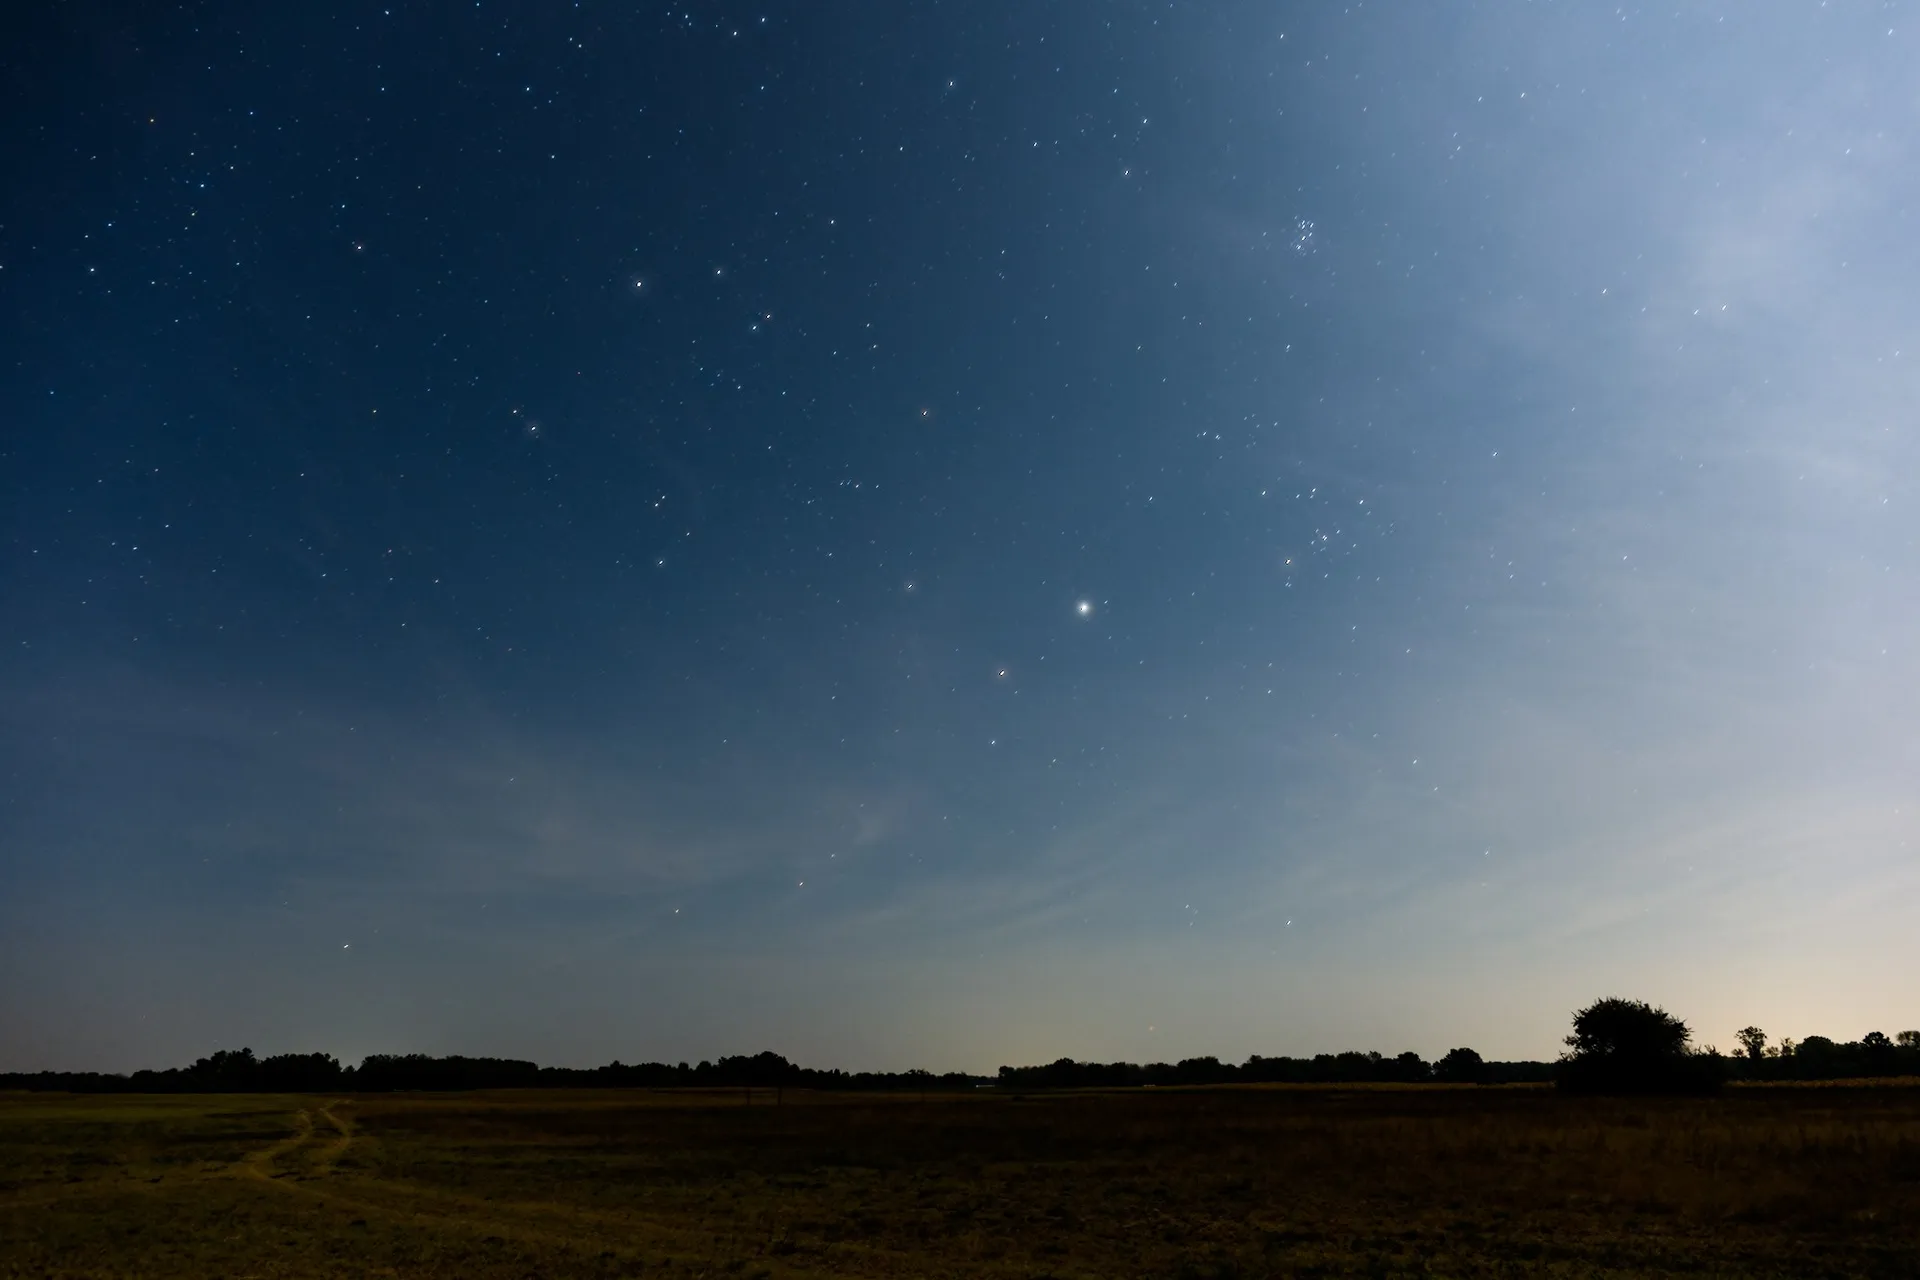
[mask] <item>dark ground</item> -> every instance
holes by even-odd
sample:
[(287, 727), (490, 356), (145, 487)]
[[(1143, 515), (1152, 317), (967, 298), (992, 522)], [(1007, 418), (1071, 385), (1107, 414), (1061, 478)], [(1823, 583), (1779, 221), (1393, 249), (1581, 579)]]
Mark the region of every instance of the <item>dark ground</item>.
[(1920, 1276), (1920, 1087), (1735, 1088), (1717, 1099), (1573, 1100), (1540, 1088), (1288, 1088), (915, 1098), (772, 1094), (516, 1092), (459, 1095), (90, 1097), (0, 1094), (0, 1277), (369, 1276), (545, 1277), (650, 1275), (1111, 1277), (1396, 1276)]

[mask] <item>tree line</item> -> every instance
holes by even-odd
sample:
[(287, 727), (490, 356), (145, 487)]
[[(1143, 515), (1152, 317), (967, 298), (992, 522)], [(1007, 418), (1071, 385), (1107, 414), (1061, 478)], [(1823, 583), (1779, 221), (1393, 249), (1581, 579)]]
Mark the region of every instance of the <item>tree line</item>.
[(1042, 1066), (1000, 1067), (996, 1082), (1007, 1088), (1032, 1089), (1195, 1086), (1267, 1083), (1337, 1084), (1352, 1083), (1477, 1084), (1548, 1082), (1573, 1093), (1705, 1093), (1732, 1081), (1779, 1082), (1920, 1076), (1920, 1031), (1904, 1031), (1893, 1037), (1875, 1031), (1846, 1044), (1820, 1036), (1770, 1045), (1764, 1031), (1752, 1026), (1739, 1032), (1740, 1054), (1724, 1055), (1715, 1047), (1695, 1048), (1686, 1022), (1647, 1002), (1606, 997), (1576, 1012), (1564, 1054), (1554, 1061), (1485, 1061), (1473, 1048), (1457, 1047), (1432, 1064), (1410, 1051), (1389, 1058), (1377, 1052), (1348, 1052), (1303, 1058), (1253, 1056), (1238, 1067), (1209, 1057), (1154, 1064), (1077, 1062), (1066, 1058)]
[(1761, 1028), (1749, 1026), (1738, 1033), (1740, 1049), (1733, 1067), (1735, 1078), (1754, 1080), (1817, 1080), (1846, 1078), (1920, 1076), (1920, 1030), (1904, 1030), (1891, 1037), (1877, 1031), (1867, 1033), (1858, 1041), (1839, 1042), (1816, 1034), (1796, 1042), (1790, 1036), (1773, 1045)]
[(1000, 1067), (996, 1082), (1005, 1087), (1027, 1089), (1121, 1087), (1167, 1087), (1267, 1083), (1337, 1084), (1346, 1083), (1502, 1083), (1551, 1081), (1556, 1064), (1530, 1061), (1488, 1062), (1471, 1048), (1455, 1048), (1432, 1064), (1410, 1051), (1389, 1058), (1376, 1051), (1353, 1051), (1302, 1058), (1252, 1056), (1243, 1064), (1224, 1063), (1212, 1056), (1185, 1059), (1177, 1063), (1079, 1062), (1065, 1058), (1042, 1066)]
[(183, 1068), (136, 1071), (130, 1074), (51, 1072), (0, 1074), (0, 1089), (96, 1093), (350, 1092), (445, 1091), (529, 1088), (793, 1088), (852, 1091), (957, 1091), (992, 1083), (989, 1077), (915, 1070), (900, 1072), (853, 1072), (804, 1068), (775, 1053), (729, 1056), (695, 1065), (615, 1062), (592, 1068), (543, 1067), (531, 1061), (487, 1057), (375, 1054), (349, 1067), (325, 1053), (275, 1055), (262, 1058), (245, 1048), (217, 1052)]
[(1736, 1033), (1741, 1052), (1724, 1056), (1716, 1047), (1694, 1048), (1690, 1027), (1681, 1019), (1643, 1001), (1607, 997), (1575, 1013), (1566, 1052), (1558, 1062), (1555, 1077), (1560, 1089), (1583, 1093), (1709, 1093), (1732, 1081), (1781, 1082), (1920, 1076), (1920, 1031), (1903, 1031), (1891, 1038), (1880, 1032), (1870, 1032), (1857, 1041), (1839, 1043), (1820, 1035), (1770, 1046), (1765, 1031), (1752, 1025)]
[(1695, 1048), (1686, 1022), (1645, 1002), (1608, 997), (1576, 1012), (1566, 1051), (1557, 1061), (1486, 1061), (1473, 1049), (1460, 1046), (1430, 1064), (1415, 1053), (1346, 1052), (1302, 1058), (1252, 1056), (1239, 1066), (1208, 1056), (1173, 1063), (1081, 1062), (1065, 1058), (1041, 1066), (1003, 1066), (991, 1077), (955, 1072), (854, 1072), (800, 1067), (773, 1051), (688, 1063), (609, 1064), (592, 1069), (544, 1067), (530, 1061), (484, 1057), (375, 1054), (350, 1067), (324, 1052), (256, 1057), (250, 1048), (217, 1052), (183, 1068), (125, 1074), (54, 1072), (0, 1074), (0, 1089), (88, 1093), (373, 1092), (538, 1088), (620, 1088), (799, 1089), (876, 1092), (951, 1092), (990, 1087), (1013, 1090), (1203, 1086), (1274, 1083), (1325, 1084), (1492, 1084), (1552, 1081), (1572, 1093), (1709, 1092), (1730, 1081), (1799, 1081), (1920, 1076), (1920, 1031), (1868, 1035), (1842, 1043), (1817, 1035), (1774, 1042), (1757, 1026), (1740, 1031), (1738, 1053)]
[(613, 1063), (586, 1069), (543, 1067), (531, 1061), (486, 1057), (373, 1054), (354, 1067), (323, 1053), (259, 1056), (244, 1049), (217, 1052), (186, 1067), (126, 1074), (49, 1072), (0, 1074), (0, 1089), (99, 1093), (352, 1092), (439, 1091), (528, 1088), (784, 1088), (855, 1091), (960, 1091), (996, 1086), (1026, 1090), (1150, 1086), (1198, 1086), (1243, 1083), (1497, 1083), (1551, 1080), (1555, 1064), (1539, 1062), (1485, 1062), (1471, 1049), (1455, 1049), (1433, 1064), (1410, 1052), (1389, 1059), (1378, 1052), (1348, 1052), (1303, 1058), (1253, 1056), (1239, 1066), (1208, 1056), (1173, 1063), (1079, 1062), (1064, 1058), (1042, 1066), (1002, 1066), (995, 1077), (913, 1070), (902, 1072), (851, 1072), (800, 1067), (773, 1051), (697, 1063)]

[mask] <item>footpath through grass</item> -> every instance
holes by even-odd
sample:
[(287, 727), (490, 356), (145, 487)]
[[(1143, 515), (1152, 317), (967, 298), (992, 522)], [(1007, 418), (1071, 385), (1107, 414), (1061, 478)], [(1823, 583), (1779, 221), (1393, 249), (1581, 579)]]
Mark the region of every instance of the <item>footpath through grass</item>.
[(766, 1093), (523, 1092), (461, 1095), (87, 1097), (0, 1094), (0, 1277), (444, 1276), (474, 1279), (584, 1276), (1110, 1277), (1403, 1276), (1920, 1276), (1920, 1088), (1736, 1088), (1721, 1098), (1641, 1101), (1566, 1099), (1540, 1088), (1280, 1088), (907, 1099)]

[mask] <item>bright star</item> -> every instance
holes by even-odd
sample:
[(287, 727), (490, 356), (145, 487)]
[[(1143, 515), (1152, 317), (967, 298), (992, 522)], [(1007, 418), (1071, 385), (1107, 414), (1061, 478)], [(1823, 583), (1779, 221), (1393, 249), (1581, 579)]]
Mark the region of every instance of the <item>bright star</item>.
[(1090, 616), (1093, 611), (1093, 604), (1089, 601), (1083, 600), (1076, 603), (1076, 611), (1078, 615), (1083, 617)]

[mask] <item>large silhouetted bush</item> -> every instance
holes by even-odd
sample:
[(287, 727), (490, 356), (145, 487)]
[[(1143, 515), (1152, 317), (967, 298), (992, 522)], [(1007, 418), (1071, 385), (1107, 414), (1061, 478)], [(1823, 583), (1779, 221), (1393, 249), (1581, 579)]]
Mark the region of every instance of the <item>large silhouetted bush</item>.
[(1570, 1052), (1562, 1058), (1557, 1084), (1569, 1092), (1605, 1094), (1700, 1093), (1717, 1090), (1724, 1079), (1724, 1063), (1716, 1053), (1695, 1053), (1690, 1049), (1691, 1032), (1684, 1021), (1645, 1002), (1608, 997), (1575, 1013), (1572, 1034), (1565, 1040)]
[(1436, 1082), (1463, 1084), (1477, 1084), (1486, 1082), (1488, 1074), (1486, 1063), (1476, 1051), (1470, 1048), (1461, 1047), (1450, 1050), (1433, 1068), (1433, 1078)]

